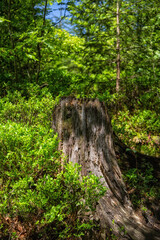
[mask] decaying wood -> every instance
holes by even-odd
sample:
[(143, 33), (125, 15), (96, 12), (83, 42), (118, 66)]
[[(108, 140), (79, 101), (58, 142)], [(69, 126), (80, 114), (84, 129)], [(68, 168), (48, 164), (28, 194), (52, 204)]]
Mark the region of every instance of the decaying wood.
[(82, 175), (86, 175), (91, 172), (95, 174), (96, 176), (101, 177), (101, 180), (108, 189), (104, 197), (99, 201), (94, 218), (97, 222), (99, 221), (101, 227), (99, 233), (95, 233), (91, 236), (85, 239), (101, 239), (105, 240), (109, 233), (107, 229), (112, 229), (112, 233), (119, 237), (117, 239), (147, 240), (156, 240), (160, 239), (160, 231), (157, 226), (147, 225), (142, 215), (136, 214), (128, 197), (125, 185), (123, 181), (121, 171), (118, 165), (113, 142), (113, 135), (109, 117), (105, 105), (97, 100), (79, 100), (72, 98), (66, 98), (61, 100), (60, 104), (55, 108), (53, 116), (53, 128), (58, 132), (60, 140), (59, 149), (68, 157), (68, 161), (75, 163), (79, 163), (82, 167)]

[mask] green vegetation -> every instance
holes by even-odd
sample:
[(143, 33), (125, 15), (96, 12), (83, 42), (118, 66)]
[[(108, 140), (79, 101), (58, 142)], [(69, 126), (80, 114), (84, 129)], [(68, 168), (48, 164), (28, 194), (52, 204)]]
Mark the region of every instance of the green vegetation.
[(156, 111), (145, 109), (146, 110), (135, 109), (133, 113), (131, 113), (127, 110), (120, 111), (116, 114), (113, 116), (112, 121), (113, 129), (127, 146), (136, 151), (141, 152), (144, 154), (154, 156), (160, 156), (160, 139), (158, 135), (159, 134), (160, 124), (160, 117)]
[[(101, 196), (103, 196), (106, 190), (102, 185), (97, 177), (93, 175), (80, 179), (80, 166), (76, 165), (74, 166), (70, 163), (64, 165), (63, 171), (60, 164), (61, 153), (57, 150), (58, 142), (57, 134), (51, 130), (52, 110), (56, 102), (47, 90), (37, 91), (37, 88), (30, 85), (30, 97), (26, 98), (22, 96), (20, 92), (16, 91), (13, 93), (10, 92), (0, 100), (1, 109), (0, 118), (1, 122), (0, 129), (0, 133), (1, 137), (0, 142), (0, 177), (0, 196), (1, 230), (0, 235), (2, 239), (10, 238), (15, 231), (15, 239), (18, 232), (16, 228), (16, 221), (23, 226), (29, 222), (31, 224), (30, 228), (26, 228), (27, 232), (25, 237), (35, 238), (40, 239), (47, 234), (47, 239), (68, 239), (82, 236), (94, 226), (93, 222), (89, 218), (84, 221), (83, 217), (85, 213), (94, 211), (96, 204)], [(8, 227), (6, 225), (6, 218), (9, 222)], [(10, 230), (10, 225), (14, 226)]]
[(159, 187), (157, 183), (158, 180), (154, 177), (153, 171), (153, 167), (151, 164), (147, 164), (143, 163), (143, 165), (141, 169), (136, 168), (132, 168), (124, 173), (124, 179), (128, 188), (128, 191), (130, 195), (132, 203), (136, 208), (140, 207), (144, 208), (144, 206), (147, 206), (149, 202), (154, 201), (160, 199), (160, 191)]
[[(21, 231), (16, 229), (25, 228), (27, 232), (23, 234), (32, 239), (74, 239), (85, 234), (93, 227), (93, 222), (88, 219), (83, 220), (84, 213), (94, 211), (96, 203), (105, 191), (98, 178), (92, 175), (80, 180), (80, 166), (65, 163), (63, 171), (60, 159), (65, 157), (57, 150), (58, 141), (56, 133), (51, 130), (52, 112), (54, 107), (62, 96), (68, 96), (98, 98), (107, 104), (111, 117), (113, 129), (119, 137), (129, 148), (147, 155), (160, 156), (160, 139), (159, 135), (160, 125), (159, 111), (160, 103), (160, 87), (159, 83), (160, 73), (160, 56), (159, 45), (160, 33), (159, 29), (160, 17), (160, 1), (123, 1), (117, 0), (96, 1), (88, 0), (76, 1), (28, 0), (24, 1), (16, 0), (1, 0), (0, 6), (0, 142), (0, 239), (16, 239)], [(153, 166), (144, 164), (142, 169), (134, 168), (124, 172), (124, 178), (128, 187), (129, 191), (133, 190), (131, 198), (136, 206), (142, 206), (149, 198), (158, 198), (157, 181), (153, 174)], [(61, 28), (61, 18), (56, 23), (46, 18), (52, 5), (58, 3), (65, 7), (70, 15), (73, 35)]]

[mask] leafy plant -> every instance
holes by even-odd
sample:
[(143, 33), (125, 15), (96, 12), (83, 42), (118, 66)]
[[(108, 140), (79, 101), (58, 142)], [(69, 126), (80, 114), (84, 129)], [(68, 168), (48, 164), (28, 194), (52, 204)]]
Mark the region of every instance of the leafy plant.
[(92, 229), (94, 225), (89, 216), (95, 209), (97, 202), (104, 194), (106, 190), (102, 185), (99, 178), (93, 175), (81, 177), (80, 172), (82, 168), (78, 165), (72, 165), (72, 163), (65, 163), (61, 171), (61, 158), (64, 158), (57, 149), (59, 141), (57, 135), (51, 128), (52, 111), (53, 107), (56, 102), (47, 89), (40, 90), (36, 86), (29, 91), (29, 98), (23, 97), (21, 93), (17, 91), (13, 93), (9, 92), (6, 96), (0, 100), (0, 117), (1, 121), (0, 128), (0, 177), (0, 220), (1, 226), (0, 235), (2, 240), (8, 236), (14, 240), (18, 234), (17, 225), (26, 229), (26, 237), (35, 237), (41, 239), (47, 234), (49, 239), (75, 239), (86, 234)]
[(159, 145), (159, 127), (160, 129), (159, 120), (159, 116), (157, 113), (150, 110), (135, 110), (133, 114), (130, 113), (129, 110), (123, 110), (125, 111), (120, 111), (116, 114), (113, 116), (112, 121), (113, 128), (114, 130), (118, 135), (122, 141), (132, 149), (143, 153), (148, 155), (159, 156), (160, 152), (158, 151), (160, 150)]
[(142, 169), (140, 169), (134, 168), (130, 169), (126, 172), (125, 172), (123, 176), (125, 181), (127, 185), (128, 191), (130, 195), (132, 202), (133, 203), (135, 207), (143, 206), (143, 204), (147, 203), (148, 200), (152, 198), (154, 199), (158, 199), (160, 198), (160, 194), (158, 185), (157, 184), (157, 180), (153, 175), (153, 168), (151, 164), (145, 164), (145, 162)]

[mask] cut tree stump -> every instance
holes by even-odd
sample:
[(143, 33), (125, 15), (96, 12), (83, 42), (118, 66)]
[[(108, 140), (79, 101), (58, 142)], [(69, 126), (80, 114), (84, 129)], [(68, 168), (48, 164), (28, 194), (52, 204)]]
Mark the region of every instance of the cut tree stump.
[(70, 162), (81, 164), (82, 168), (81, 175), (86, 175), (91, 172), (97, 176), (100, 177), (107, 189), (105, 196), (101, 198), (97, 206), (95, 215), (94, 216), (95, 221), (100, 222), (100, 230), (83, 239), (107, 240), (107, 235), (111, 239), (111, 233), (115, 235), (120, 239), (145, 240), (156, 240), (160, 239), (160, 230), (158, 226), (147, 224), (141, 214), (136, 214), (128, 197), (125, 185), (123, 181), (121, 172), (117, 162), (113, 141), (113, 135), (110, 120), (105, 105), (101, 102), (97, 100), (83, 100), (72, 98), (65, 98), (61, 100), (59, 105), (55, 107), (53, 115), (53, 129), (57, 132), (60, 139), (59, 147)]

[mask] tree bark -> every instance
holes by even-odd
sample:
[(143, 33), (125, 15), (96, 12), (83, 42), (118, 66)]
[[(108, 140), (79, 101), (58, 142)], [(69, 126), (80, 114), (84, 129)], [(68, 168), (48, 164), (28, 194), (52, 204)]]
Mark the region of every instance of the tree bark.
[(113, 140), (113, 135), (110, 120), (105, 105), (97, 100), (80, 100), (72, 98), (63, 98), (58, 106), (56, 106), (53, 115), (53, 129), (57, 131), (60, 139), (59, 147), (70, 162), (81, 164), (82, 168), (81, 175), (86, 175), (91, 172), (102, 179), (101, 180), (107, 189), (105, 196), (100, 200), (97, 206), (95, 215), (93, 217), (96, 222), (100, 222), (100, 231), (91, 233), (93, 234), (83, 239), (101, 239), (106, 240), (106, 238), (111, 239), (111, 234), (115, 234), (120, 239), (147, 240), (156, 240), (160, 239), (160, 230), (155, 226), (147, 226), (142, 215), (137, 215), (133, 209), (123, 181), (121, 171), (118, 165), (115, 152)]
[(121, 1), (117, 0), (117, 48), (116, 46), (117, 54), (117, 71), (116, 86), (116, 92), (119, 92), (120, 88), (120, 2)]

